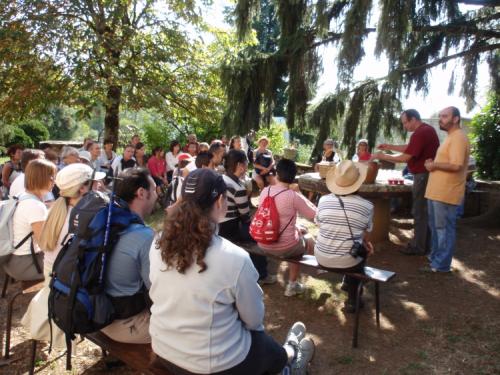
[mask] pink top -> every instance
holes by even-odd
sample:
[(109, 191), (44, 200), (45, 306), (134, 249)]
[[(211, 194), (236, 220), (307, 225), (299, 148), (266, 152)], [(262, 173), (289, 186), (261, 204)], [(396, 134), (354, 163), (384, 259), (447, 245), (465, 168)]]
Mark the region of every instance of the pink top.
[[(307, 198), (293, 190), (289, 189), (275, 197), (275, 203), (280, 216), (280, 231), (284, 230), (277, 242), (270, 244), (258, 244), (261, 248), (272, 253), (274, 252), (278, 255), (292, 248), (299, 242), (300, 234), (296, 225), (297, 213), (309, 220), (313, 220), (316, 214), (317, 210), (316, 206), (310, 202)], [(287, 188), (279, 185), (274, 185), (270, 187), (270, 195), (273, 196)], [(265, 198), (268, 194), (269, 187), (262, 189), (258, 202), (262, 203)]]
[(148, 168), (150, 171), (152, 176), (157, 177), (165, 176), (164, 175), (166, 171), (166, 163), (165, 159), (161, 158), (159, 159), (155, 156), (151, 156), (153, 157), (150, 157), (147, 164)]
[(372, 153), (366, 152), (361, 152), (363, 153), (359, 153), (358, 156), (360, 161), (370, 161), (372, 155), (370, 154)]

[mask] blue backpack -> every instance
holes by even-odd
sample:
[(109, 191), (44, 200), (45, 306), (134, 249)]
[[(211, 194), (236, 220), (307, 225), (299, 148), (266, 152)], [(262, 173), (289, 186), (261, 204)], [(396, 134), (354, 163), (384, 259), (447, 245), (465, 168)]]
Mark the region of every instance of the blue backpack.
[(106, 268), (109, 257), (121, 234), (133, 225), (142, 227), (144, 224), (141, 218), (130, 210), (125, 202), (113, 199), (113, 194), (110, 200), (102, 194), (91, 191), (84, 196), (73, 209), (70, 217), (69, 230), (73, 235), (64, 245), (55, 260), (51, 276), (49, 300), (49, 320), (54, 322), (61, 330), (65, 332), (68, 355), (71, 351), (71, 340), (75, 338), (75, 334), (83, 334), (98, 331), (111, 323), (116, 319), (124, 319), (137, 314), (147, 308), (147, 291), (142, 291), (132, 296), (122, 297), (113, 297), (105, 293)]

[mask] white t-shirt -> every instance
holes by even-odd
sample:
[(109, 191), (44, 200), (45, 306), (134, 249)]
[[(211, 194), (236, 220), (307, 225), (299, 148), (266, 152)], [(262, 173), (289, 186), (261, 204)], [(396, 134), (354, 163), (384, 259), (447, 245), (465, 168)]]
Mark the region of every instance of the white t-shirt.
[[(20, 197), (21, 199), (17, 206), (17, 207), (13, 216), (13, 231), (14, 245), (16, 245), (32, 231), (31, 224), (38, 222), (42, 222), (46, 220), (48, 213), (48, 211), (44, 203), (32, 194), (24, 193)], [(27, 255), (31, 254), (30, 245), (31, 240), (27, 240), (20, 248), (14, 251), (13, 255)], [(38, 245), (33, 241), (35, 253), (41, 251)], [(29, 194), (29, 198), (25, 196)]]
[(25, 176), (23, 172), (21, 174), (17, 176), (10, 186), (9, 195), (11, 197), (19, 196), (21, 193), (25, 192), (25, 188), (24, 184), (25, 180)]
[(174, 156), (172, 152), (168, 152), (165, 157), (167, 165), (167, 171), (174, 171), (178, 163), (178, 153), (177, 156)]
[[(21, 194), (25, 192), (25, 174), (21, 173), (12, 183), (9, 191), (9, 195), (11, 198), (15, 197), (19, 197)], [(55, 198), (52, 192), (48, 192), (44, 197), (44, 202), (49, 202), (55, 200)]]

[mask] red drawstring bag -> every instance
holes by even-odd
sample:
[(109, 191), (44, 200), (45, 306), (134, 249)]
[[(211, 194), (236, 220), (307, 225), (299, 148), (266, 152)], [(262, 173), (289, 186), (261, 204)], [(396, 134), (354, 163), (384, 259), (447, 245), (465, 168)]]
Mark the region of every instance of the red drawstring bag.
[(293, 216), (283, 230), (280, 232), (280, 224), (279, 215), (274, 198), (288, 189), (282, 191), (273, 196), (270, 196), (270, 186), (268, 189), (268, 194), (258, 208), (251, 222), (249, 230), (250, 235), (257, 243), (268, 244), (278, 241), (279, 237), (292, 221)]

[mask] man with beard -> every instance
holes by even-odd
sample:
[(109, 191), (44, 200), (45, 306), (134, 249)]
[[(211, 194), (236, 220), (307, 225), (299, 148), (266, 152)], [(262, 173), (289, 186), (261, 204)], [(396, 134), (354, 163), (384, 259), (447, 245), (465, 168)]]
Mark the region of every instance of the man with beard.
[(377, 147), (381, 150), (389, 150), (402, 153), (398, 155), (390, 155), (379, 152), (372, 155), (371, 159), (385, 160), (394, 163), (407, 163), (408, 169), (414, 175), (412, 193), (412, 212), (414, 219), (414, 235), (407, 247), (399, 250), (406, 255), (423, 255), (429, 253), (430, 241), (430, 236), (428, 222), (427, 202), (425, 198), (425, 193), (429, 174), (424, 164), (427, 159), (433, 159), (439, 146), (439, 140), (435, 129), (431, 126), (421, 121), (420, 114), (414, 109), (409, 109), (402, 112), (400, 118), (405, 131), (412, 132), (408, 145), (396, 145), (382, 144)]
[(442, 110), (439, 114), (439, 123), (440, 129), (448, 133), (446, 138), (438, 149), (434, 160), (430, 159), (426, 160), (425, 167), (430, 173), (425, 196), (428, 200), (429, 222), (431, 230), (431, 253), (429, 257), (430, 265), (421, 270), (435, 272), (450, 272), (452, 259), (455, 247), (456, 227), (456, 211), (464, 196), (470, 148), (467, 136), (460, 126), (460, 111), (455, 107), (449, 107)]

